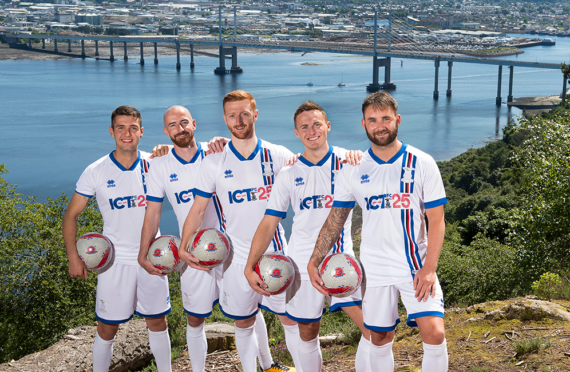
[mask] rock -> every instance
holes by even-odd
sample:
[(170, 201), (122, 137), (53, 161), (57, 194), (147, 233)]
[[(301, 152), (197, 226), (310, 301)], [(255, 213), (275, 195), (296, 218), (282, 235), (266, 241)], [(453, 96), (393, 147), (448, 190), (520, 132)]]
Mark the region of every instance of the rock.
[[(92, 371), (92, 349), (97, 327), (91, 326), (82, 326), (69, 330), (64, 338), (45, 350), (24, 357), (16, 361), (0, 365), (0, 371), (20, 372), (57, 371), (65, 372), (70, 371), (85, 372)], [(124, 372), (146, 366), (152, 357), (148, 342), (148, 331), (144, 320), (133, 320), (120, 326), (114, 344), (114, 353), (109, 372)]]
[(205, 325), (204, 329), (205, 329), (208, 345), (208, 353), (218, 350), (236, 350), (235, 341), (235, 336), (234, 325), (232, 324), (220, 322), (210, 323)]
[(488, 320), (492, 320), (497, 321), (505, 318), (505, 312), (500, 309), (496, 309), (491, 311), (486, 312), (484, 318)]
[(525, 298), (506, 305), (501, 308), (507, 319), (534, 320), (545, 319), (543, 318), (566, 321), (570, 321), (570, 313), (566, 311), (558, 305), (547, 301), (535, 300)]

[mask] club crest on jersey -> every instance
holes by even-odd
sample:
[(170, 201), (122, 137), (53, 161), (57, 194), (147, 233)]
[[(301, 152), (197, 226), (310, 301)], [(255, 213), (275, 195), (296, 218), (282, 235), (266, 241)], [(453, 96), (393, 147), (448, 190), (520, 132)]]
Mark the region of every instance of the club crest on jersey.
[(154, 257), (161, 257), (162, 255), (162, 253), (160, 249), (155, 249), (155, 250), (153, 254)]
[(404, 167), (402, 168), (404, 172), (402, 179), (400, 180), (405, 183), (410, 183), (414, 182), (413, 178), (412, 177), (412, 168)]
[(225, 178), (229, 178), (233, 177), (232, 171), (228, 169), (229, 170), (224, 171)]
[(169, 176), (170, 180), (170, 182), (173, 182), (178, 181), (177, 175), (174, 173)]
[(276, 278), (280, 278), (282, 277), (281, 270), (277, 268), (275, 268), (271, 273), (271, 277)]
[(300, 186), (305, 184), (303, 178), (301, 177), (299, 177), (295, 179), (295, 186)]
[(115, 181), (113, 180), (108, 180), (107, 182), (107, 186), (108, 188), (115, 187), (116, 187)]
[(263, 176), (273, 176), (274, 174), (272, 170), (272, 162), (270, 161), (268, 162), (262, 162), (263, 168)]
[(391, 202), (392, 199), (391, 198), (389, 195), (387, 195), (384, 200), (385, 206), (385, 208), (389, 208), (388, 209), (392, 207)]
[(87, 252), (85, 253), (89, 254), (87, 255), (97, 253), (97, 251), (95, 247), (94, 246), (90, 246), (87, 248)]
[(369, 175), (365, 174), (361, 176), (361, 184), (368, 183), (370, 182)]
[(342, 267), (336, 267), (333, 276), (335, 278), (339, 278), (345, 275), (344, 271), (343, 271)]

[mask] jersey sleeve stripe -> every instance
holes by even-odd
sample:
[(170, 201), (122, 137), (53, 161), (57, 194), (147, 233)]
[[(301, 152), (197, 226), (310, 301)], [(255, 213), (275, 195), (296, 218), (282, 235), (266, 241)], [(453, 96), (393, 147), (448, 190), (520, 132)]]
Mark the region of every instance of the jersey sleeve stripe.
[(340, 201), (334, 200), (332, 206), (335, 207), (348, 208), (352, 208), (355, 206), (355, 202), (353, 201)]
[(266, 209), (265, 215), (268, 215), (277, 217), (286, 218), (286, 212), (283, 212), (271, 209)]
[(77, 191), (74, 192), (85, 197), (91, 198), (94, 196), (92, 195), (84, 194)]
[(164, 198), (155, 197), (153, 196), (147, 195), (147, 200), (150, 201), (160, 203), (162, 203)]
[(205, 191), (200, 190), (195, 188), (193, 191), (195, 195), (198, 195), (205, 198), (211, 198), (213, 194), (214, 193), (203, 192)]
[(213, 198), (213, 202), (218, 219), (220, 230), (220, 231), (225, 232), (226, 228), (225, 217), (223, 213), (223, 209), (220, 200), (216, 193)]
[(448, 202), (446, 198), (446, 197), (433, 201), (424, 203), (425, 208), (428, 209), (434, 208), (441, 205), (447, 204)]

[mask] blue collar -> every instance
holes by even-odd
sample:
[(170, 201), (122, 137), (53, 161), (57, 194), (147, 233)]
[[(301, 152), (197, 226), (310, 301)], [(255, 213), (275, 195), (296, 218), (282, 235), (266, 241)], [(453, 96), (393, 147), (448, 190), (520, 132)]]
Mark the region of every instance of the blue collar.
[(261, 148), (261, 139), (258, 138), (258, 142), (257, 145), (255, 149), (246, 160), (235, 148), (231, 140), (228, 144), (228, 145), (230, 149), (238, 159), (238, 160), (243, 161), (250, 160), (254, 159)]
[(381, 165), (386, 164), (391, 164), (395, 162), (406, 150), (408, 144), (402, 143), (402, 146), (400, 150), (390, 159), (386, 162), (379, 158), (373, 153), (372, 148), (369, 148), (368, 152), (374, 161)]
[(188, 162), (186, 161), (177, 154), (174, 147), (172, 149), (172, 153), (175, 158), (182, 164), (185, 165), (193, 163), (197, 160), (200, 155), (202, 149), (201, 146), (200, 142), (197, 142), (197, 150), (195, 154), (192, 159)]
[(309, 167), (316, 166), (322, 166), (330, 157), (333, 151), (333, 147), (329, 145), (329, 149), (327, 154), (317, 163), (315, 164), (312, 163), (302, 156), (300, 156), (298, 160)]
[(135, 169), (140, 161), (141, 158), (140, 151), (138, 151), (138, 156), (136, 160), (131, 166), (129, 169), (127, 169), (121, 164), (117, 161), (113, 154), (113, 152), (110, 153), (109, 156), (113, 163), (122, 171), (131, 171)]

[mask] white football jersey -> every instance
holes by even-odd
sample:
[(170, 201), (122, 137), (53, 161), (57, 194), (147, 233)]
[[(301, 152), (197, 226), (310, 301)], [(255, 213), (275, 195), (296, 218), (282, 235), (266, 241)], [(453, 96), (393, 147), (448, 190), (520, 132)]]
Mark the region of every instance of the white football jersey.
[(95, 197), (104, 222), (103, 234), (111, 240), (115, 248), (115, 262), (126, 265), (138, 265), (137, 259), (140, 247), (141, 228), (143, 224), (146, 206), (146, 181), (149, 168), (149, 153), (139, 151), (139, 157), (128, 170), (115, 159), (113, 152), (101, 158), (87, 167), (78, 180), (76, 187), (76, 193), (88, 197)]
[[(294, 260), (297, 265), (303, 280), (309, 279), (307, 267), (320, 231), (333, 205), (333, 198), (336, 178), (342, 166), (340, 162), (345, 156), (347, 150), (330, 146), (327, 155), (315, 165), (301, 156), (294, 165), (284, 168), (280, 173), (272, 190), (272, 194), (265, 214), (285, 218), (288, 207), (290, 202), (295, 214), (293, 220), (292, 233), (288, 243), (288, 255)], [(354, 255), (351, 234), (351, 212), (337, 240), (330, 253), (345, 253)]]
[[(277, 174), (285, 166), (286, 162), (293, 154), (283, 146), (275, 145), (259, 139), (257, 146), (250, 156), (246, 159), (236, 150), (231, 141), (226, 145), (223, 152), (209, 155), (202, 161), (195, 189), (195, 194), (208, 198), (216, 193), (223, 208), (223, 212), (226, 219), (226, 231), (232, 241), (234, 252), (233, 262), (244, 265), (247, 261), (253, 237), (264, 215), (269, 197)], [(268, 250), (273, 251), (281, 250), (285, 252), (286, 242), (282, 226), (279, 224)]]
[(381, 160), (369, 149), (364, 155), (359, 166), (344, 166), (337, 180), (333, 207), (353, 207), (356, 201), (362, 208), (363, 222), (361, 238), (361, 261), (364, 267), (368, 285), (379, 285), (383, 286), (412, 281), (415, 274), (422, 266), (425, 260), (427, 245), (426, 223), (424, 213), (426, 209), (433, 208), (447, 203), (444, 186), (437, 164), (431, 156), (409, 145), (403, 144), (401, 148), (387, 163)]
[[(194, 201), (194, 188), (196, 184), (200, 166), (208, 149), (207, 143), (199, 143), (198, 141), (196, 155), (188, 162), (177, 155), (173, 147), (166, 156), (153, 159), (152, 166), (148, 175), (148, 181), (147, 200), (155, 202), (163, 202), (165, 195), (171, 204), (176, 215), (179, 227), (180, 235), (182, 234), (183, 226), (189, 211)], [(204, 219), (202, 223), (202, 228), (215, 228), (224, 232), (223, 215), (217, 196), (214, 195), (207, 207)]]

